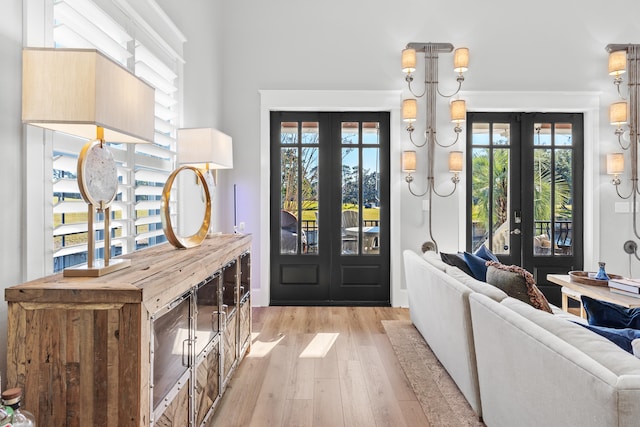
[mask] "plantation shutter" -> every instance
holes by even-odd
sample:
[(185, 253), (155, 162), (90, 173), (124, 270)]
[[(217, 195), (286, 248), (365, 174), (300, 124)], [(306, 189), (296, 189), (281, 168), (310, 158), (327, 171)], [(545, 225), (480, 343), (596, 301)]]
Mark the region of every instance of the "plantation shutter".
[[(160, 202), (163, 185), (174, 167), (176, 142), (175, 138), (179, 114), (178, 74), (175, 70), (179, 59), (166, 52), (162, 59), (150, 48), (131, 35), (114, 19), (90, 0), (59, 0), (54, 2), (54, 47), (97, 49), (144, 80), (155, 88), (155, 123), (156, 131), (153, 143), (129, 145), (108, 143), (117, 163), (119, 184), (116, 199), (111, 206), (112, 214), (112, 255), (119, 255), (166, 241), (160, 219)], [(88, 141), (54, 131), (53, 141), (54, 271), (59, 271), (67, 267), (86, 262), (87, 256), (87, 205), (81, 198), (76, 179), (77, 158), (82, 146)], [(103, 257), (104, 222), (102, 217), (95, 222), (97, 257)], [(162, 47), (163, 41), (158, 39), (158, 45)]]

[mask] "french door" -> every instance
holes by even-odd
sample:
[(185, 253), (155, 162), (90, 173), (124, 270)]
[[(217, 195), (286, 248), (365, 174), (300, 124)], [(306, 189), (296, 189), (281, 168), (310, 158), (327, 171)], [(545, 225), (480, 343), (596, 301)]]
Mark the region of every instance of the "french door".
[(271, 112), (271, 193), (270, 216), (271, 256), (270, 292), (272, 305), (296, 304), (301, 305), (390, 305), (389, 254), (389, 113), (373, 113)]
[(533, 273), (537, 284), (549, 301), (559, 306), (561, 297), (559, 287), (546, 281), (547, 274), (581, 269), (583, 262), (583, 188), (583, 115), (576, 113), (468, 113), (467, 144), (467, 167), (469, 171), (467, 185), (467, 250), (472, 251), (484, 243), (498, 256), (502, 263), (519, 265)]

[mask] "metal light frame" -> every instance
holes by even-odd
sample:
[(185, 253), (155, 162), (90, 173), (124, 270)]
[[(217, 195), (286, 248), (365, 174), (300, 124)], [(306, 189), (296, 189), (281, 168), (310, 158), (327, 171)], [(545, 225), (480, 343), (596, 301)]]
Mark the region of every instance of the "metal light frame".
[[(459, 167), (449, 170), (454, 174), (451, 179), (454, 188), (448, 193), (442, 194), (436, 190), (434, 174), (435, 164), (435, 145), (445, 148), (455, 145), (458, 141), (462, 130), (460, 123), (464, 121), (464, 117), (451, 120), (456, 122), (454, 129), (456, 137), (454, 141), (446, 145), (441, 144), (437, 139), (436, 124), (436, 103), (437, 95), (446, 98), (451, 98), (459, 93), (464, 79), (463, 72), (467, 70), (468, 60), (468, 49), (464, 48), (456, 49), (454, 63), (457, 61), (459, 51), (464, 51), (465, 59), (463, 65), (455, 64), (454, 70), (458, 72), (456, 79), (458, 86), (456, 90), (450, 94), (441, 93), (438, 86), (438, 53), (449, 53), (455, 50), (451, 43), (411, 43), (407, 44), (406, 49), (413, 49), (417, 52), (424, 52), (424, 91), (420, 94), (416, 94), (412, 87), (414, 67), (403, 69), (407, 73), (405, 78), (409, 91), (417, 98), (424, 98), (426, 110), (425, 119), (425, 140), (421, 142), (416, 142), (413, 137), (414, 127), (412, 122), (417, 120), (417, 116), (408, 119), (403, 117), (409, 124), (406, 129), (408, 133), (412, 144), (417, 148), (426, 147), (427, 155), (427, 167), (426, 176), (427, 186), (424, 192), (416, 192), (412, 186), (414, 179), (412, 173), (416, 171), (415, 166), (415, 154), (412, 155), (412, 167), (406, 167), (403, 161), (403, 172), (407, 173), (405, 179), (411, 194), (417, 197), (428, 195), (429, 208), (428, 219), (428, 233), (433, 245), (426, 245), (438, 252), (438, 246), (432, 231), (432, 200), (433, 194), (442, 197), (449, 197), (454, 193), (460, 180), (458, 174), (462, 171)], [(449, 165), (455, 164), (460, 152), (456, 151), (450, 153)], [(405, 100), (403, 106), (409, 101), (417, 112), (417, 101)], [(453, 102), (462, 102), (463, 110), (462, 117), (466, 112), (463, 100), (454, 100)], [(408, 157), (403, 152), (403, 160)], [(454, 152), (455, 159), (450, 158)]]
[[(637, 222), (637, 201), (640, 190), (638, 183), (638, 154), (640, 115), (640, 109), (638, 103), (640, 99), (640, 44), (610, 44), (605, 47), (610, 56), (610, 75), (614, 75), (614, 83), (622, 100), (626, 100), (620, 89), (620, 85), (623, 81), (622, 76), (624, 69), (611, 70), (611, 62), (614, 58), (619, 62), (623, 59), (614, 57), (621, 52), (626, 52), (626, 63), (628, 94), (628, 107), (627, 122), (629, 137), (628, 145), (623, 144), (622, 137), (625, 132), (619, 123), (615, 132), (622, 149), (629, 152), (631, 167), (631, 189), (628, 195), (622, 195), (619, 190), (621, 182), (618, 176), (622, 170), (610, 171), (614, 176), (612, 182), (619, 197), (623, 199), (631, 199), (633, 223), (633, 231), (636, 238), (640, 239)], [(638, 260), (640, 260), (637, 250), (637, 244), (630, 240), (624, 243), (624, 251), (629, 254), (633, 253)]]

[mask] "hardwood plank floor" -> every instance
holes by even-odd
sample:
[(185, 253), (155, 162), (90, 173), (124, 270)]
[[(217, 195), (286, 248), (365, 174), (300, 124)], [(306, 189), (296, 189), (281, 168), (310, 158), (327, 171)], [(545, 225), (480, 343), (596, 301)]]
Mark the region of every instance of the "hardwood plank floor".
[(209, 425), (217, 427), (257, 426), (262, 427), (332, 427), (349, 426), (378, 427), (387, 426), (430, 427), (428, 422), (386, 336), (380, 321), (409, 319), (408, 309), (383, 307), (261, 307), (253, 309), (253, 342), (251, 351), (237, 369)]

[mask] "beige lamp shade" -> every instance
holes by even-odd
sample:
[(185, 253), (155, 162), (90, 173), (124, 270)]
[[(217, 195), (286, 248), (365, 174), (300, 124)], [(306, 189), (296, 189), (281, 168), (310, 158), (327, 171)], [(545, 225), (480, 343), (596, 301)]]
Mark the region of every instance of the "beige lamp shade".
[(607, 154), (606, 161), (607, 174), (612, 175), (621, 175), (624, 171), (624, 157), (623, 153), (613, 153), (611, 154)]
[(609, 111), (609, 115), (610, 123), (618, 126), (627, 123), (627, 116), (628, 104), (624, 101), (620, 101), (622, 102), (617, 102), (610, 105)]
[(412, 98), (403, 100), (402, 106), (402, 117), (403, 121), (408, 122), (412, 122), (416, 121), (417, 113), (417, 100)]
[(402, 154), (402, 171), (407, 173), (411, 173), (416, 171), (416, 167), (417, 159), (415, 151), (404, 151)]
[(406, 73), (410, 73), (416, 70), (416, 53), (415, 49), (411, 48), (407, 48), (402, 51), (402, 71)]
[(451, 121), (459, 123), (460, 122), (465, 121), (466, 117), (466, 104), (464, 100), (453, 100), (450, 104)]
[(462, 151), (453, 151), (449, 153), (448, 163), (449, 165), (449, 171), (455, 173), (463, 171), (463, 155)]
[(625, 50), (620, 50), (609, 53), (608, 67), (609, 75), (613, 75), (617, 76), (626, 72), (626, 68), (627, 54)]
[(177, 131), (177, 160), (179, 164), (183, 165), (187, 164), (202, 169), (228, 169), (233, 168), (233, 159), (232, 138), (217, 129), (209, 128), (184, 128)]
[(22, 122), (90, 139), (96, 139), (99, 126), (104, 129), (104, 140), (108, 142), (137, 143), (153, 142), (155, 134), (155, 89), (131, 73), (96, 50), (88, 49), (25, 48), (23, 53), (22, 106)]
[(454, 54), (454, 71), (457, 72), (462, 73), (468, 70), (469, 58), (469, 48), (459, 48), (455, 49)]

